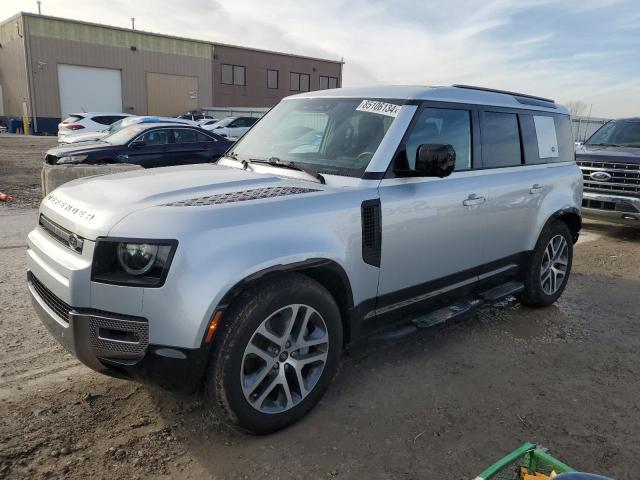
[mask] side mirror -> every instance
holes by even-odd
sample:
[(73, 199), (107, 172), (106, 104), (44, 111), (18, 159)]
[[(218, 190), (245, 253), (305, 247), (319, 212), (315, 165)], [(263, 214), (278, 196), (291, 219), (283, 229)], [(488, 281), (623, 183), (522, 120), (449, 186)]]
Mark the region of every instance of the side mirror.
[(456, 154), (452, 145), (448, 144), (423, 144), (418, 147), (416, 154), (415, 172), (421, 176), (443, 178), (449, 176), (454, 170), (455, 166)]
[(136, 140), (130, 144), (130, 147), (137, 149), (145, 146), (145, 142), (142, 140)]

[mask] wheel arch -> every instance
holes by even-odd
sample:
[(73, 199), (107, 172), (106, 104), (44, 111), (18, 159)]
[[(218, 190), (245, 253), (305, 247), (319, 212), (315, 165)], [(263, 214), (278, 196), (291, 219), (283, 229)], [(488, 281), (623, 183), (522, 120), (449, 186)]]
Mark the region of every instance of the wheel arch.
[[(351, 314), (354, 306), (353, 295), (350, 281), (346, 272), (343, 267), (333, 260), (322, 258), (314, 258), (302, 261), (286, 264), (281, 264), (266, 268), (250, 275), (239, 281), (225, 293), (215, 310), (224, 310), (233, 302), (247, 289), (272, 277), (292, 273), (298, 273), (308, 276), (319, 283), (328, 290), (336, 302), (340, 311), (343, 330), (343, 336), (345, 343), (349, 343), (351, 331)], [(224, 322), (224, 312), (222, 318)]]
[(567, 207), (556, 212), (548, 219), (543, 228), (543, 230), (552, 222), (558, 220), (564, 222), (570, 230), (574, 244), (576, 243), (579, 237), (579, 233), (582, 227), (582, 219), (580, 209), (573, 207)]

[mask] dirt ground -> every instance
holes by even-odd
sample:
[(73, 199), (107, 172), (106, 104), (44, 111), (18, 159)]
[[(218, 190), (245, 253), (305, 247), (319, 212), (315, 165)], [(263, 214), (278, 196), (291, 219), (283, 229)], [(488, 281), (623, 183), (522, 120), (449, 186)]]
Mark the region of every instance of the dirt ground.
[(535, 311), (512, 302), (485, 309), (461, 322), (394, 341), (365, 343), (346, 353), (340, 373), (321, 403), (303, 420), (285, 431), (266, 437), (252, 437), (226, 429), (194, 398), (175, 398), (145, 386), (101, 376), (78, 363), (50, 337), (31, 309), (25, 285), (25, 236), (36, 220), (35, 206), (38, 164), (52, 139), (0, 137), (0, 190), (18, 197), (13, 207), (0, 204), (0, 367), (0, 478), (101, 478), (328, 479), (470, 479), (499, 458), (525, 441), (539, 442), (549, 448), (552, 453), (574, 467), (623, 479), (638, 479), (640, 457), (640, 229), (588, 222), (576, 250), (573, 274), (565, 294), (555, 306)]

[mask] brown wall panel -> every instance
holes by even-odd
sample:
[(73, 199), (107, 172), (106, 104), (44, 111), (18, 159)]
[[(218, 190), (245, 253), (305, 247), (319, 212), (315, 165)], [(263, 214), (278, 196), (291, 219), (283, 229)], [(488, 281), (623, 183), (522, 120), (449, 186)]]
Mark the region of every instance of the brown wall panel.
[(193, 99), (193, 93), (198, 91), (198, 77), (161, 74), (155, 73), (147, 73), (148, 114), (162, 116), (175, 116), (190, 111), (198, 109), (198, 101), (197, 96)]
[[(341, 67), (340, 63), (276, 53), (260, 51), (224, 45), (214, 45), (213, 75), (213, 106), (258, 107), (269, 107), (274, 105), (281, 99), (286, 96), (298, 93), (290, 90), (290, 72), (305, 73), (310, 74), (310, 90), (319, 90), (319, 76), (330, 76), (339, 78), (338, 82), (341, 86)], [(246, 67), (246, 86), (221, 84), (221, 68), (222, 64), (242, 65)], [(278, 71), (278, 89), (267, 89), (267, 73), (269, 69)]]

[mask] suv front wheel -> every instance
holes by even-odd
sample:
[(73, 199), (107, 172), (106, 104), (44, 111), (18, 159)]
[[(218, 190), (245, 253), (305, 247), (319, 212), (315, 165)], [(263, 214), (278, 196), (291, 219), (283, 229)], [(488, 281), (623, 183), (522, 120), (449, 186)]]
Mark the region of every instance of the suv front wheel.
[(224, 327), (219, 331), (205, 383), (205, 396), (222, 415), (224, 420), (250, 432), (261, 434), (276, 431), (300, 419), (317, 403), (328, 386), (338, 367), (342, 346), (342, 326), (338, 307), (329, 292), (313, 279), (300, 274), (291, 274), (266, 280), (243, 293), (224, 314)]
[(571, 270), (573, 254), (573, 242), (571, 233), (566, 223), (556, 220), (546, 227), (540, 235), (525, 275), (525, 288), (519, 297), (523, 304), (535, 307), (541, 307), (551, 305), (560, 297), (566, 286)]

